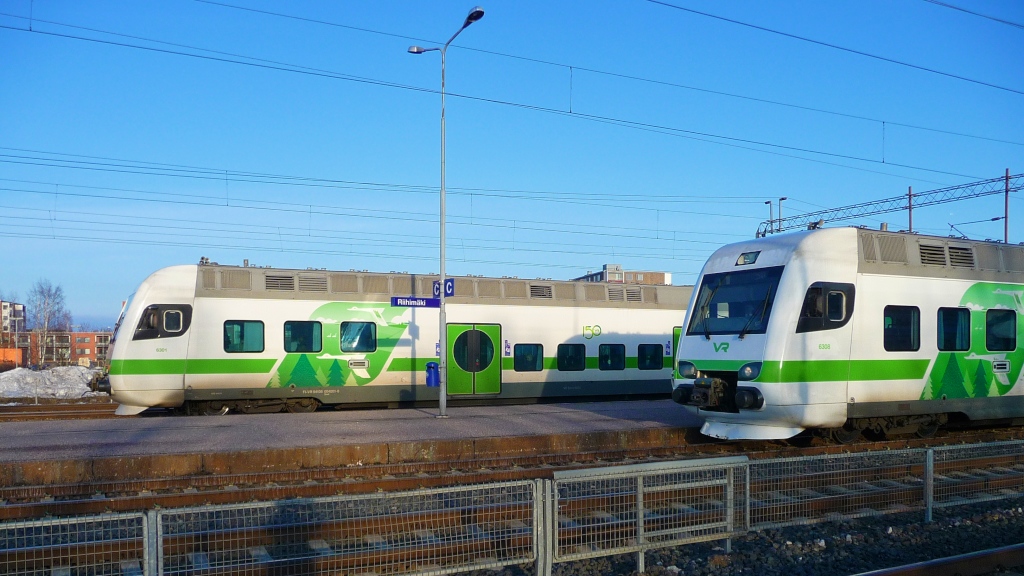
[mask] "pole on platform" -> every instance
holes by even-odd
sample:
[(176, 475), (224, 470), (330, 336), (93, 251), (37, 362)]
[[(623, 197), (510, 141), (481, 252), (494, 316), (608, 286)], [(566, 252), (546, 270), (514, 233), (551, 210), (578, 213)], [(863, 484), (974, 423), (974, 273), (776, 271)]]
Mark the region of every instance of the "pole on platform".
[(1007, 167), (1005, 174), (1005, 196), (1004, 203), (1005, 201), (1004, 210), (1004, 243), (1009, 243), (1008, 238), (1009, 207), (1010, 177), (1010, 171)]
[(908, 187), (908, 220), (909, 232), (913, 234), (912, 202), (912, 187)]

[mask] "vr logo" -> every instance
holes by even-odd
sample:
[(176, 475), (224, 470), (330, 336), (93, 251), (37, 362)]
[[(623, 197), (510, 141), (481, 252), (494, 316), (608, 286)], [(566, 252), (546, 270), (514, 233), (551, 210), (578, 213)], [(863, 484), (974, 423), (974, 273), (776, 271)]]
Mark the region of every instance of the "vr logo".
[(723, 352), (728, 353), (729, 345), (727, 341), (722, 343), (714, 343), (713, 345), (716, 352)]

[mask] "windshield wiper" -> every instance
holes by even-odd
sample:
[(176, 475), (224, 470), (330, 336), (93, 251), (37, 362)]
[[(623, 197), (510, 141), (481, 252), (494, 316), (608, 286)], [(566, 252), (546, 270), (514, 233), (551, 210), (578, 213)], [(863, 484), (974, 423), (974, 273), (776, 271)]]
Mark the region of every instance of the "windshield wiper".
[[(760, 309), (760, 321), (763, 321), (767, 308), (767, 306), (771, 296), (772, 286), (769, 286), (768, 288)], [(739, 339), (743, 339), (752, 325), (753, 321), (758, 315), (755, 313), (750, 317), (738, 335)]]
[(698, 311), (701, 315), (701, 322), (702, 330), (706, 340), (710, 340), (710, 329), (708, 323), (710, 312), (710, 306), (711, 302), (721, 285), (720, 281), (710, 292), (704, 302), (703, 306), (699, 307)]

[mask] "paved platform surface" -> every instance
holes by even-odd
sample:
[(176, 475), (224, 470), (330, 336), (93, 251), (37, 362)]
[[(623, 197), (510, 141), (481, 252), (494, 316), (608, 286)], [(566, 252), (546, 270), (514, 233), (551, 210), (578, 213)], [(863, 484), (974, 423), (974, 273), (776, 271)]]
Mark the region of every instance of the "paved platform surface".
[(670, 400), (544, 404), (508, 406), (448, 407), (446, 419), (437, 418), (437, 409), (322, 411), (310, 414), (288, 414), (201, 416), (143, 416), (138, 418), (7, 423), (0, 425), (0, 486), (114, 480), (197, 474), (225, 474), (425, 461), (454, 461), (478, 458), (582, 452), (662, 446), (683, 442), (687, 430), (700, 426), (700, 420)]

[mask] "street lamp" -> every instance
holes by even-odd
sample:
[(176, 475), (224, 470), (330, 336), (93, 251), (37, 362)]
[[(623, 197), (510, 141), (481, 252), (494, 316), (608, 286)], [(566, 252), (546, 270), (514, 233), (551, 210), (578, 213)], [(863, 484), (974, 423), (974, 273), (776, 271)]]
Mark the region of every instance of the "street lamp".
[(439, 320), (439, 417), (446, 418), (447, 382), (447, 351), (445, 295), (445, 213), (445, 90), (445, 59), (446, 51), (450, 43), (466, 28), (483, 17), (484, 11), (481, 7), (477, 6), (470, 11), (460, 29), (454, 33), (448, 41), (440, 48), (436, 47), (424, 48), (417, 46), (410, 46), (408, 52), (414, 54), (420, 54), (431, 51), (439, 51), (441, 55), (441, 125), (440, 190), (440, 271)]
[(787, 200), (789, 197), (779, 197), (779, 210), (778, 227), (778, 231), (781, 232), (782, 222), (783, 219), (782, 214), (782, 201)]
[(775, 224), (774, 225), (773, 205), (773, 201), (769, 200), (764, 202), (764, 203), (768, 205), (770, 214), (769, 219), (769, 226), (767, 229), (768, 232), (773, 232)]

